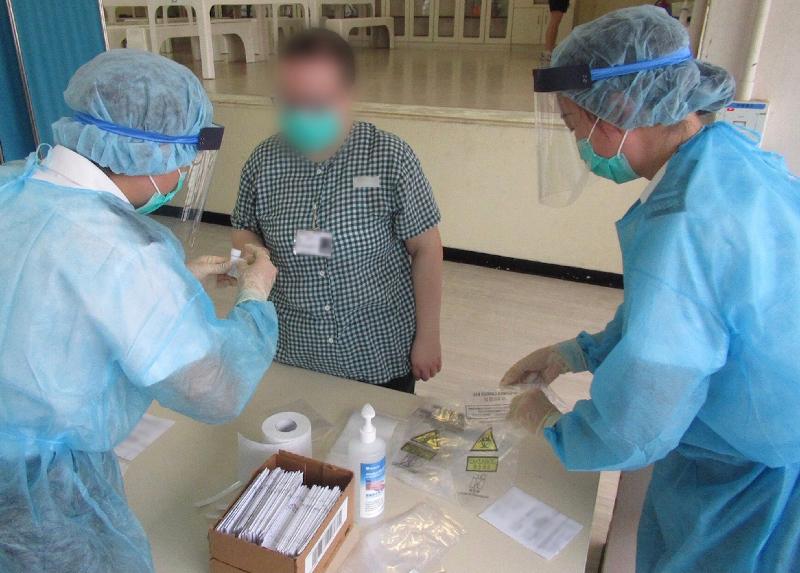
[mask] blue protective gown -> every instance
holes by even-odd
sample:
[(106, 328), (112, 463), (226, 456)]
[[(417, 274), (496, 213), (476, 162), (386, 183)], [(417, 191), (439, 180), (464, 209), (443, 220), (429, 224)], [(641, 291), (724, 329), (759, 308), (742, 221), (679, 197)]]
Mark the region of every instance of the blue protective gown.
[(226, 319), (217, 319), (211, 300), (184, 264), (182, 248), (169, 230), (109, 193), (63, 187), (29, 178), (36, 165), (31, 159), (25, 168), (0, 167), (0, 357), (0, 569), (3, 573), (32, 572), (87, 573), (139, 573), (153, 570), (147, 538), (126, 502), (118, 464), (112, 448), (127, 436), (153, 400), (203, 422), (223, 422), (240, 414), (272, 360), (277, 338), (277, 319), (272, 303), (250, 301), (236, 306)]
[(670, 161), (664, 177), (644, 204), (637, 202), (617, 224), (623, 257), (625, 288), (623, 304), (604, 332), (593, 337), (583, 333), (578, 339), (594, 377), (590, 400), (582, 401), (545, 433), (566, 468), (574, 470), (628, 470), (656, 463), (639, 526), (637, 572), (772, 573), (800, 571), (800, 377), (796, 362), (800, 353), (800, 182), (787, 171), (780, 157), (760, 150), (734, 128), (722, 123), (710, 125), (681, 147)]

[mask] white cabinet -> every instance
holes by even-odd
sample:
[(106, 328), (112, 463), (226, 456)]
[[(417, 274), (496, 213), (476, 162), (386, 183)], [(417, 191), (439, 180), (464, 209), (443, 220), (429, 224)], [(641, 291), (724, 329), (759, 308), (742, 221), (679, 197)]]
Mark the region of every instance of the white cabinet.
[[(512, 24), (511, 39), (512, 44), (544, 44), (546, 31), (549, 19), (549, 6), (547, 0), (511, 0), (513, 4), (513, 11), (514, 15)], [(572, 30), (574, 18), (574, 7), (575, 1), (572, 1), (560, 24), (557, 42), (562, 41)]]
[(394, 18), (396, 40), (403, 41), (478, 43), (509, 43), (511, 39), (511, 29), (514, 11), (513, 0), (385, 0), (388, 5), (388, 14)]
[(513, 0), (514, 4), (514, 15), (511, 34), (511, 42), (514, 44), (544, 44), (544, 36), (549, 17), (549, 12), (548, 7), (534, 4), (532, 0)]
[(434, 31), (434, 39), (438, 41), (456, 41), (458, 38), (458, 32), (459, 2), (456, 0), (437, 0), (436, 7)]
[(484, 35), (484, 41), (488, 43), (509, 43), (511, 40), (511, 28), (513, 20), (512, 16), (514, 11), (513, 0), (488, 0), (488, 10), (485, 21), (486, 28)]

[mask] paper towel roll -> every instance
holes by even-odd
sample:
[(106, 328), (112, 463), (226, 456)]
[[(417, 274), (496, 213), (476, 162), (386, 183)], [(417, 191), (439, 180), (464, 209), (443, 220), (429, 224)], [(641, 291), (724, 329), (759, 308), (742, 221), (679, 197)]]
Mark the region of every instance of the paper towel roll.
[(294, 453), (308, 457), (312, 457), (311, 425), (308, 418), (302, 414), (295, 412), (281, 412), (268, 417), (262, 424), (262, 430), (266, 443)]
[(268, 417), (262, 424), (262, 431), (264, 435), (264, 443), (250, 440), (240, 434), (238, 436), (238, 479), (245, 483), (249, 480), (253, 472), (263, 464), (265, 460), (282, 449), (294, 453), (308, 457), (312, 457), (311, 424), (307, 417), (295, 412), (281, 412)]

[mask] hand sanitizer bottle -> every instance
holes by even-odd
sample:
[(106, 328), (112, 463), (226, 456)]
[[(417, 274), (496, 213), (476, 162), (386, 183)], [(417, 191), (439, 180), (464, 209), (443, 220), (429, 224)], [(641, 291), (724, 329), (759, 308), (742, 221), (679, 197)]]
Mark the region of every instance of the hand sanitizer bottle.
[(375, 409), (369, 404), (365, 404), (360, 412), (365, 421), (360, 431), (360, 437), (351, 439), (348, 445), (348, 453), (349, 463), (356, 479), (358, 518), (360, 520), (374, 518), (380, 516), (384, 509), (386, 470), (386, 444), (382, 439), (377, 437), (376, 430), (372, 422), (375, 415)]

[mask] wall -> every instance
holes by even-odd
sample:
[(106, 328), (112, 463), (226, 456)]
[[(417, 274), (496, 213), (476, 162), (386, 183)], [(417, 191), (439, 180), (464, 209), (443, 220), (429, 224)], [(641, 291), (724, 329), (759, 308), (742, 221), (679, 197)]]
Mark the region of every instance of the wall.
[[(425, 115), (402, 113), (397, 106), (361, 104), (359, 116), (403, 137), (416, 152), (431, 183), (443, 214), (442, 234), (445, 246), (492, 254), (611, 272), (621, 272), (621, 265), (614, 223), (637, 198), (645, 183), (640, 181), (621, 186), (596, 178), (592, 179), (593, 184), (573, 206), (561, 209), (544, 207), (538, 203), (535, 182), (535, 134), (530, 113), (497, 113), (485, 111), (464, 112), (458, 119), (451, 110), (446, 114), (431, 107)], [(227, 137), (220, 153), (207, 210), (229, 213), (234, 205), (240, 168), (256, 144), (275, 131), (274, 111), (266, 98), (242, 96), (215, 96), (215, 120), (226, 126)]]
[[(797, 136), (800, 129), (800, 101), (797, 97), (797, 90), (800, 85), (800, 45), (797, 40), (800, 29), (800, 2), (796, 0), (773, 0), (756, 78), (754, 98), (770, 100), (770, 107), (765, 136), (762, 146), (785, 156), (791, 170), (796, 174), (800, 173), (800, 147)], [(699, 57), (728, 69), (739, 80), (742, 76), (751, 36), (752, 22), (756, 0), (711, 0)]]
[(634, 6), (646, 4), (653, 4), (655, 1), (633, 0), (571, 0), (576, 4), (575, 9), (575, 25), (586, 23), (614, 10)]

